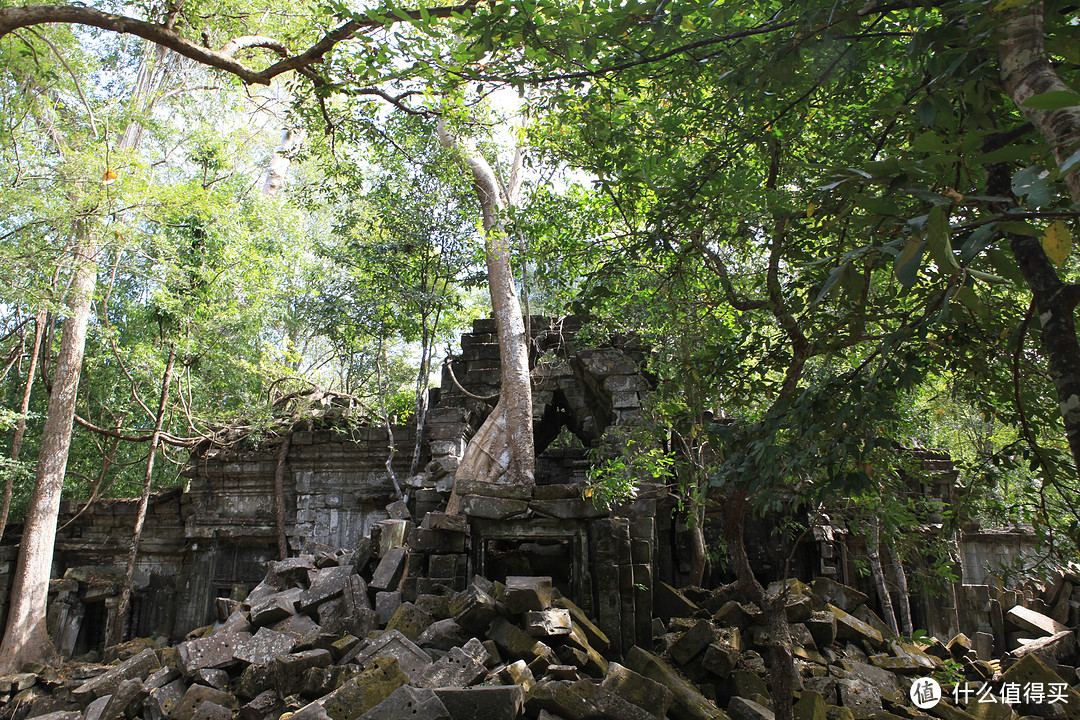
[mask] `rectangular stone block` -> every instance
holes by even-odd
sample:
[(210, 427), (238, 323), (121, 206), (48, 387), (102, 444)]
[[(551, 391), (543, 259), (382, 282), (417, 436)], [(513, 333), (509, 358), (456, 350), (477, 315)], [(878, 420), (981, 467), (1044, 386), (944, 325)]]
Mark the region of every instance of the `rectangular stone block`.
[(487, 720), (515, 720), (523, 715), (525, 691), (520, 684), (498, 686), (456, 687), (435, 688), (434, 692), (441, 701), (453, 720), (474, 720), (480, 718)]
[(387, 591), (397, 589), (404, 575), (409, 555), (409, 550), (400, 546), (387, 551), (380, 561), (368, 586), (375, 591)]

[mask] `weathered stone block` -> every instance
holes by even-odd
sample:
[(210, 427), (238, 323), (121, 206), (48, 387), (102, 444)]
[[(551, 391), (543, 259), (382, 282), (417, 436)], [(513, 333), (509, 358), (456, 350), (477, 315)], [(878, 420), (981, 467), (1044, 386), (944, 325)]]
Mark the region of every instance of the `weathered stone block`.
[(852, 615), (835, 606), (827, 604), (826, 610), (832, 613), (837, 621), (837, 640), (866, 641), (875, 646), (881, 646), (884, 641), (882, 634), (876, 629)]
[(546, 610), (551, 607), (552, 599), (552, 580), (550, 576), (508, 576), (506, 580), (506, 594), (505, 603), (508, 611), (517, 614), (532, 611)]
[(706, 649), (716, 638), (716, 630), (709, 620), (700, 620), (689, 629), (682, 633), (676, 641), (668, 648), (668, 653), (672, 660), (681, 665), (686, 665)]
[(739, 657), (739, 653), (728, 645), (723, 643), (715, 642), (709, 645), (701, 661), (702, 667), (709, 672), (721, 679), (727, 678), (735, 667)]
[(292, 615), (296, 612), (295, 604), (303, 592), (300, 588), (290, 588), (290, 589), (275, 593), (271, 595), (252, 607), (250, 616), (252, 624), (256, 626), (262, 626), (269, 625)]
[(455, 596), (450, 605), (450, 612), (453, 618), (466, 632), (476, 634), (484, 631), (498, 613), (495, 601), (478, 583), (473, 582), (468, 588)]
[(458, 623), (450, 617), (445, 619), (436, 621), (429, 625), (415, 642), (423, 648), (432, 648), (447, 651), (454, 647), (458, 647), (468, 641), (470, 637)]
[(475, 656), (467, 654), (460, 648), (453, 648), (427, 668), (420, 679), (416, 682), (417, 686), (430, 688), (460, 686), (464, 687), (472, 684), (486, 675), (486, 668), (483, 662)]
[(429, 627), (433, 620), (432, 616), (412, 603), (405, 602), (398, 607), (389, 621), (386, 625), (386, 631), (397, 630), (410, 640), (415, 642), (425, 630)]
[(528, 501), (509, 498), (495, 497), (484, 495), (463, 495), (461, 503), (462, 513), (470, 517), (493, 519), (504, 519), (523, 514), (528, 510)]
[(610, 641), (606, 634), (589, 619), (582, 609), (567, 598), (563, 597), (554, 601), (554, 606), (566, 609), (571, 613), (572, 620), (575, 628), (580, 628), (590, 646), (602, 652), (610, 648)]
[(353, 572), (352, 568), (348, 566), (333, 566), (309, 572), (310, 587), (301, 593), (296, 604), (301, 611), (315, 606), (322, 602), (341, 595)]
[(825, 576), (820, 576), (814, 580), (811, 586), (811, 591), (822, 603), (831, 604), (847, 612), (853, 612), (858, 605), (866, 603), (869, 599), (866, 594), (837, 582)]
[(571, 681), (540, 681), (526, 697), (526, 710), (530, 714), (545, 710), (569, 720), (583, 720), (589, 717), (610, 717), (622, 720), (656, 720), (658, 716), (633, 704), (612, 692), (587, 680)]
[(669, 665), (650, 653), (634, 645), (627, 654), (625, 662), (626, 666), (638, 673), (665, 686), (672, 694), (672, 702), (667, 714), (674, 720), (727, 720), (726, 715), (698, 691), (696, 687), (682, 677)]
[(238, 710), (238, 717), (242, 720), (262, 720), (279, 716), (284, 708), (281, 698), (275, 690), (267, 690), (257, 696)]
[(615, 662), (610, 662), (601, 687), (660, 718), (665, 717), (672, 700), (672, 692), (663, 685)]
[(277, 656), (288, 654), (294, 647), (298, 639), (295, 634), (275, 631), (264, 627), (258, 630), (254, 635), (243, 639), (233, 647), (233, 658), (251, 664), (267, 665)]
[(85, 682), (73, 691), (73, 695), (78, 702), (85, 703), (107, 694), (113, 694), (122, 682), (129, 679), (145, 679), (151, 672), (159, 667), (159, 663), (156, 653), (151, 649), (147, 649), (132, 657), (102, 674)]
[(284, 697), (298, 692), (302, 688), (304, 672), (310, 668), (328, 667), (332, 661), (332, 657), (329, 651), (324, 649), (313, 649), (277, 657), (269, 665), (271, 679), (279, 693)]
[(403, 576), (408, 562), (409, 552), (407, 548), (397, 547), (387, 551), (380, 561), (368, 586), (375, 591), (397, 590)]
[(752, 700), (739, 696), (732, 698), (727, 707), (727, 712), (732, 720), (774, 720), (775, 716), (772, 710)]
[(530, 663), (538, 658), (542, 658), (549, 664), (556, 664), (558, 660), (551, 648), (532, 637), (520, 628), (499, 617), (492, 622), (487, 635), (497, 646), (506, 658), (523, 659)]
[(1018, 605), (1009, 609), (1005, 616), (1005, 621), (1022, 631), (1032, 633), (1031, 637), (1040, 637), (1055, 634), (1069, 629), (1068, 627), (1048, 616)]
[(513, 663), (501, 667), (496, 675), (504, 684), (520, 686), (527, 694), (536, 683), (536, 680), (524, 660), (518, 660)]
[(525, 693), (522, 687), (515, 685), (505, 686), (456, 687), (435, 688), (434, 692), (442, 703), (453, 720), (514, 720), (521, 716), (524, 707)]
[(208, 701), (202, 703), (191, 716), (191, 720), (233, 720), (234, 716), (233, 710), (213, 702)]
[(144, 712), (148, 713), (150, 720), (160, 720), (173, 717), (176, 709), (188, 689), (188, 684), (180, 679), (176, 679), (160, 687), (152, 689), (143, 703)]
[(837, 623), (836, 616), (829, 612), (815, 612), (804, 623), (811, 634), (817, 648), (825, 648), (832, 644), (837, 638)]
[(201, 685), (192, 685), (188, 689), (181, 700), (177, 705), (172, 716), (172, 720), (191, 720), (194, 714), (203, 703), (210, 702), (226, 708), (236, 709), (238, 705), (235, 698), (232, 694)]
[(133, 678), (122, 682), (102, 710), (99, 720), (116, 720), (123, 717), (132, 717), (136, 715), (136, 710), (149, 693), (139, 679)]
[(399, 688), (378, 705), (361, 716), (361, 720), (415, 720), (420, 717), (426, 720), (452, 720), (446, 708), (436, 695), (433, 690), (416, 688), (407, 685)]
[(842, 706), (850, 710), (856, 720), (865, 720), (881, 713), (882, 709), (882, 697), (878, 689), (864, 680), (838, 679), (836, 684), (840, 702)]
[(534, 637), (546, 637), (571, 634), (572, 624), (569, 610), (563, 609), (549, 609), (541, 611), (530, 611), (525, 613), (524, 626), (527, 632)]
[(431, 663), (430, 657), (418, 646), (395, 629), (384, 633), (368, 645), (354, 658), (354, 662), (364, 667), (376, 658), (392, 658), (396, 659), (400, 668), (409, 678), (411, 683), (419, 681), (423, 674)]

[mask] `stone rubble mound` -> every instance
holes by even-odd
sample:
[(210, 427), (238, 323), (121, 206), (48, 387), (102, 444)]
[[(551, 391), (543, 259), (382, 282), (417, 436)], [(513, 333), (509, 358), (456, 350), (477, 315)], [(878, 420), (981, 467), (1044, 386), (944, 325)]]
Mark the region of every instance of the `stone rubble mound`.
[[(460, 591), (429, 581), (410, 603), (398, 589), (410, 563), (404, 532), (376, 532), (351, 551), (324, 548), (271, 564), (264, 579), (244, 600), (217, 599), (217, 620), (172, 648), (142, 638), (106, 649), (107, 665), (69, 663), (60, 668), (27, 666), (22, 673), (0, 678), (0, 720), (264, 720), (516, 720), (594, 720), (773, 720), (766, 620), (758, 607), (725, 590), (677, 589), (660, 582), (654, 589), (654, 648), (635, 647), (615, 658), (608, 639), (577, 605), (553, 588), (551, 577), (512, 576), (499, 583), (476, 576)], [(823, 577), (808, 585), (795, 581), (770, 587), (769, 592), (786, 592), (786, 615), (792, 631), (797, 678), (795, 713), (797, 720), (891, 720), (929, 716), (942, 720), (1008, 720), (1031, 716), (1053, 719), (1080, 718), (1078, 631), (1054, 617), (1019, 605), (1006, 615), (1016, 647), (994, 660), (992, 635), (957, 636), (947, 641), (897, 638), (868, 606), (867, 595)], [(1014, 704), (956, 700), (951, 689), (990, 681), (1053, 687), (1057, 703), (1029, 696)], [(913, 682), (928, 675), (942, 680), (944, 700), (925, 711), (916, 708), (909, 695)], [(1067, 603), (1080, 581), (1072, 574), (1046, 590), (1043, 607), (1057, 608), (1063, 593)], [(444, 533), (466, 531), (443, 515), (424, 522)]]

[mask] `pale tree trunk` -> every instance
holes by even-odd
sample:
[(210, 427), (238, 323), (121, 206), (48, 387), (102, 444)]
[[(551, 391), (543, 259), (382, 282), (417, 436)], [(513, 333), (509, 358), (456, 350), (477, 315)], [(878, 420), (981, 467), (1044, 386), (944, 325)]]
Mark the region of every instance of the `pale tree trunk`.
[[(35, 318), (35, 333), (29, 357), (29, 361), (24, 390), (19, 409), (19, 415), (12, 442), (11, 459), (18, 462), (26, 426), (26, 414), (28, 413), (38, 358), (41, 346), (48, 313), (42, 305)], [(0, 504), (0, 540), (2, 540), (6, 527), (13, 492), (14, 474), (9, 474), (4, 485), (2, 504)]]
[(152, 482), (156, 451), (160, 440), (172, 378), (176, 352), (175, 345), (171, 345), (162, 379), (161, 390), (155, 420), (155, 425), (149, 441), (148, 459), (145, 470), (143, 486), (136, 517), (128, 560), (117, 613), (117, 620), (111, 642), (116, 643), (123, 641), (124, 628), (129, 609), (141, 535), (145, 522)]
[(866, 535), (867, 551), (871, 572), (879, 599), (884, 621), (895, 634), (899, 634), (895, 611), (884, 573), (880, 555), (880, 532), (878, 520), (876, 517), (869, 521)]
[(282, 441), (278, 451), (275, 472), (275, 513), (279, 559), (283, 560), (287, 558), (289, 554), (285, 523), (285, 503), (284, 480), (288, 470), (288, 457), (291, 447), (293, 434), (291, 427)]
[(890, 565), (893, 571), (898, 593), (899, 620), (904, 636), (912, 637), (914, 630), (912, 620), (908, 586), (905, 572), (902, 561), (899, 555), (889, 544), (885, 544), (885, 548), (890, 560)]
[(293, 130), (284, 130), (279, 147), (272, 157), (268, 165), (262, 191), (263, 197), (275, 197), (283, 190), (286, 184), (286, 174), (293, 158), (299, 150), (301, 143), (298, 135)]
[(25, 661), (46, 659), (56, 655), (45, 629), (46, 608), (58, 513), (69, 451), (82, 361), (92, 300), (96, 285), (96, 249), (87, 237), (85, 221), (81, 220), (76, 235), (78, 239), (73, 253), (74, 277), (70, 291), (69, 314), (63, 325), (62, 336), (38, 460), (35, 487), (27, 513), (12, 589), (6, 629), (0, 649), (0, 674), (16, 672)]
[(455, 476), (455, 489), (448, 506), (448, 512), (458, 512), (457, 484), (463, 480), (475, 481), (483, 485), (523, 487), (531, 491), (534, 484), (534, 447), (532, 427), (532, 397), (526, 331), (512, 271), (508, 237), (503, 226), (503, 214), (508, 206), (514, 183), (505, 194), (490, 165), (477, 151), (465, 149), (440, 121), (438, 129), (441, 142), (469, 169), (482, 211), (490, 297), (496, 322), (500, 353), (501, 387), (497, 404), (467, 446)]
[[(1075, 466), (1080, 474), (1080, 349), (1075, 328), (1075, 310), (1080, 300), (1080, 286), (1063, 282), (1038, 239), (1025, 236), (1009, 235), (1010, 245), (1019, 267), (1032, 293), (1042, 325), (1041, 340), (1057, 395), (1067, 438)], [(999, 58), (1003, 88), (1026, 115), (1052, 149), (1055, 159), (1060, 163), (1080, 148), (1080, 105), (1054, 110), (1034, 110), (1023, 107), (1022, 103), (1033, 96), (1047, 92), (1071, 90), (1058, 76), (1049, 62), (1043, 43), (1043, 7), (1041, 2), (1033, 2), (1005, 13), (1001, 28)], [(1074, 170), (1064, 178), (1073, 203), (1080, 202), (1080, 173)]]

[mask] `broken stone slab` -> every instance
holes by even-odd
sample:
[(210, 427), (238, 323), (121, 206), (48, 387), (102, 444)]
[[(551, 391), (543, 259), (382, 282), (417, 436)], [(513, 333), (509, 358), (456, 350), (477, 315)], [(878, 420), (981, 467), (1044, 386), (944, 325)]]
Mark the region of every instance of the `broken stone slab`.
[(734, 720), (776, 720), (772, 710), (750, 699), (738, 696), (731, 698), (727, 708), (727, 714)]
[(1007, 653), (1001, 662), (1003, 668), (1008, 668), (1023, 656), (1033, 654), (1049, 666), (1054, 668), (1060, 664), (1070, 664), (1077, 656), (1077, 642), (1076, 633), (1071, 630), (1064, 630), (1050, 636), (1037, 639), (1024, 644), (1018, 648)]
[(383, 591), (397, 590), (404, 575), (408, 564), (409, 550), (403, 547), (396, 547), (387, 551), (376, 568), (368, 587), (376, 592)]
[(504, 684), (521, 686), (527, 694), (536, 683), (536, 680), (531, 671), (523, 660), (518, 660), (508, 665), (504, 665), (497, 669), (493, 674), (499, 678)]
[(683, 632), (679, 637), (668, 649), (668, 655), (679, 665), (686, 665), (705, 650), (715, 640), (717, 635), (716, 630), (711, 621), (707, 620), (700, 620), (689, 629)]
[(745, 605), (737, 600), (730, 600), (722, 605), (712, 616), (713, 622), (718, 626), (744, 629), (749, 627), (760, 613), (755, 606)]
[(208, 701), (202, 703), (192, 715), (191, 720), (233, 720), (234, 716), (233, 710), (213, 702)]
[(581, 608), (567, 598), (561, 597), (554, 601), (554, 607), (566, 609), (570, 612), (574, 628), (581, 630), (590, 646), (602, 653), (610, 647), (610, 641), (607, 635), (591, 621)]
[(836, 682), (840, 703), (851, 711), (856, 720), (866, 720), (882, 713), (882, 697), (877, 688), (863, 680), (839, 678)]
[(672, 693), (667, 687), (636, 672), (616, 662), (610, 662), (601, 686), (629, 702), (648, 711), (659, 718), (665, 718), (672, 700)]
[(410, 602), (405, 602), (398, 606), (390, 620), (385, 627), (386, 631), (397, 630), (410, 640), (415, 642), (425, 630), (429, 627), (433, 620), (431, 615)]
[(881, 617), (872, 611), (866, 604), (857, 607), (852, 615), (878, 630), (884, 638), (894, 638), (896, 634)]
[(299, 638), (306, 637), (310, 635), (317, 634), (320, 630), (320, 626), (306, 614), (294, 614), (267, 627), (277, 632), (290, 633), (296, 636), (299, 643)]
[(279, 582), (278, 588), (284, 587), (284, 583), (299, 583), (306, 580), (309, 572), (316, 568), (316, 559), (314, 555), (309, 553), (302, 553), (300, 555), (269, 563), (267, 578)]
[(837, 622), (836, 617), (832, 612), (819, 611), (815, 611), (804, 623), (814, 640), (816, 647), (820, 649), (826, 648), (832, 644), (837, 639)]
[(487, 673), (486, 667), (482, 661), (476, 657), (465, 652), (460, 648), (453, 648), (427, 668), (421, 677), (415, 684), (421, 687), (432, 688), (458, 686), (462, 687), (471, 685), (484, 677)]
[(225, 689), (231, 679), (227, 671), (219, 669), (203, 668), (196, 672), (193, 679), (195, 682), (219, 689)]
[(270, 676), (277, 690), (283, 697), (299, 692), (303, 685), (303, 673), (310, 668), (323, 668), (329, 666), (332, 662), (332, 657), (329, 651), (325, 649), (313, 649), (276, 657), (269, 665)]
[(552, 578), (548, 576), (507, 576), (505, 584), (506, 588), (504, 601), (508, 611), (514, 614), (521, 614), (531, 611), (541, 611), (550, 608), (552, 603)]
[(183, 642), (177, 648), (180, 667), (185, 676), (190, 678), (194, 676), (198, 670), (206, 668), (225, 668), (235, 662), (234, 652), (238, 645), (252, 638), (249, 633), (218, 633), (209, 637)]
[(523, 620), (526, 631), (534, 637), (547, 637), (570, 634), (572, 630), (572, 622), (570, 612), (566, 609), (557, 608), (547, 610), (526, 612)]
[(700, 610), (699, 606), (690, 600), (679, 590), (664, 582), (658, 582), (654, 590), (654, 612), (664, 623), (668, 623), (674, 617), (695, 617)]
[(234, 710), (239, 706), (233, 694), (201, 685), (191, 685), (177, 705), (170, 720), (191, 720), (198, 709), (202, 704), (208, 702)]
[(899, 680), (893, 673), (873, 665), (850, 659), (842, 659), (839, 666), (850, 674), (852, 679), (860, 680), (869, 685), (876, 687), (882, 694), (899, 692), (900, 687)]
[(302, 592), (296, 602), (298, 609), (304, 611), (325, 601), (340, 596), (344, 591), (350, 577), (354, 574), (351, 566), (342, 566), (338, 565), (316, 570), (309, 571), (309, 588)]
[(392, 630), (383, 633), (375, 640), (363, 648), (351, 661), (365, 667), (376, 658), (392, 658), (396, 659), (401, 670), (407, 675), (411, 682), (417, 682), (422, 678), (424, 673), (431, 664), (430, 656), (414, 643), (398, 631)]
[(100, 720), (116, 720), (126, 716), (130, 717), (136, 715), (135, 711), (147, 696), (148, 692), (140, 679), (133, 678), (124, 681), (119, 685), (116, 692), (111, 695), (108, 702), (101, 711)]
[(735, 668), (739, 657), (739, 652), (726, 643), (720, 642), (713, 642), (707, 647), (701, 661), (701, 665), (705, 670), (722, 679), (726, 679)]
[[(107, 695), (95, 700), (88, 705), (83, 715), (83, 720), (100, 720), (104, 709), (113, 696)], [(159, 720), (159, 718), (154, 718), (152, 714), (149, 720)]]
[(516, 720), (523, 711), (525, 699), (525, 689), (518, 685), (501, 686), (451, 687), (434, 688), (435, 693), (453, 720)]
[(83, 713), (76, 711), (70, 711), (58, 710), (41, 715), (35, 716), (31, 720), (83, 720)]
[(737, 669), (730, 674), (728, 685), (730, 695), (751, 698), (758, 696), (767, 696), (769, 692), (766, 682), (754, 671), (743, 669)]
[(868, 602), (868, 596), (864, 593), (839, 583), (825, 576), (818, 576), (811, 585), (811, 593), (823, 603), (833, 605), (850, 614), (861, 604)]
[(492, 622), (487, 635), (496, 645), (506, 658), (523, 659), (531, 663), (534, 659), (542, 658), (549, 664), (558, 664), (558, 660), (551, 648), (532, 637), (519, 627), (509, 622), (505, 618), (499, 617)]
[(826, 720), (826, 706), (823, 695), (815, 690), (803, 689), (800, 694), (792, 709), (795, 720)]
[(831, 612), (837, 620), (837, 640), (866, 641), (875, 647), (883, 645), (884, 638), (878, 630), (854, 616), (831, 604), (826, 604), (826, 611)]
[(395, 658), (378, 658), (358, 675), (348, 680), (331, 693), (311, 704), (318, 705), (331, 720), (352, 720), (367, 712), (381, 703), (395, 691), (409, 682), (408, 676), (402, 671)]
[(33, 673), (16, 673), (0, 677), (0, 694), (21, 692), (33, 686), (37, 681), (37, 675)]
[(446, 708), (433, 690), (425, 688), (417, 688), (406, 685), (400, 687), (374, 708), (360, 716), (360, 720), (448, 720), (452, 719)]
[(303, 592), (300, 588), (289, 588), (289, 589), (272, 594), (253, 606), (250, 612), (251, 623), (255, 626), (266, 626), (296, 614), (296, 603)]
[(1018, 605), (1009, 609), (1005, 617), (1006, 621), (1010, 623), (1021, 631), (1033, 633), (1037, 637), (1052, 635), (1069, 629), (1068, 627), (1048, 616)]
[(432, 622), (415, 641), (421, 648), (432, 648), (447, 651), (454, 647), (458, 647), (468, 641), (470, 637), (460, 625), (452, 617)]
[(470, 494), (461, 497), (461, 512), (468, 517), (472, 517), (501, 520), (524, 514), (528, 510), (529, 502), (526, 500)]
[(279, 716), (284, 709), (284, 705), (281, 698), (275, 690), (267, 690), (257, 696), (238, 710), (238, 717), (242, 720), (262, 720)]
[(289, 632), (279, 632), (262, 626), (254, 635), (240, 641), (233, 649), (233, 658), (251, 664), (267, 665), (277, 656), (286, 655), (292, 651), (298, 639), (297, 635)]
[(147, 649), (111, 668), (102, 674), (89, 680), (73, 690), (72, 694), (77, 702), (86, 705), (92, 700), (107, 694), (113, 694), (122, 682), (129, 679), (136, 679), (143, 680), (154, 670), (160, 666), (156, 653), (151, 649)]
[(149, 715), (149, 720), (160, 720), (173, 717), (176, 709), (188, 689), (188, 685), (183, 679), (176, 679), (166, 684), (150, 690), (149, 695), (143, 702), (144, 712)]
[(403, 603), (403, 593), (399, 590), (392, 591), (380, 591), (375, 593), (375, 604), (374, 608), (376, 621), (380, 626), (384, 626), (390, 621), (397, 609)]
[(526, 697), (526, 712), (531, 715), (542, 709), (569, 720), (582, 720), (593, 717), (617, 718), (621, 720), (657, 720), (658, 716), (630, 702), (610, 691), (588, 680), (569, 681), (563, 680), (539, 682)]
[(626, 667), (666, 687), (672, 694), (672, 702), (667, 714), (674, 720), (727, 720), (727, 715), (705, 697), (688, 681), (683, 678), (668, 664), (638, 646), (633, 646), (627, 654), (625, 660)]

